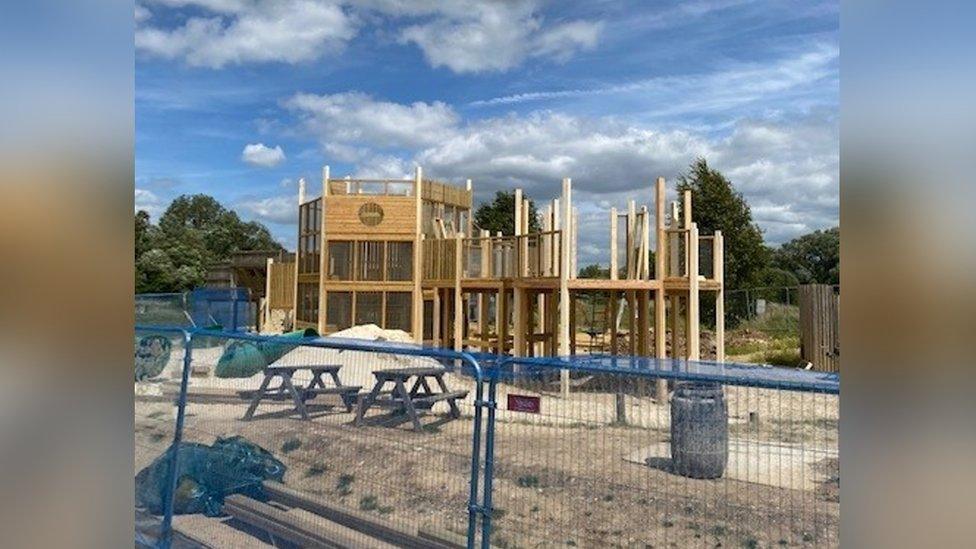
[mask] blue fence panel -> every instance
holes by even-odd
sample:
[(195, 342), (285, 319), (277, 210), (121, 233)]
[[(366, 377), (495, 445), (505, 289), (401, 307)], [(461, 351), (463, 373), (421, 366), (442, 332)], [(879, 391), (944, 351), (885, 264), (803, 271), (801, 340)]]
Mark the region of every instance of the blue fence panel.
[[(137, 365), (136, 446), (138, 468), (156, 459), (167, 460), (163, 511), (156, 530), (159, 547), (176, 537), (198, 535), (228, 546), (258, 536), (262, 542), (314, 544), (330, 536), (364, 546), (404, 534), (424, 546), (457, 541), (469, 547), (540, 545), (797, 545), (836, 546), (839, 515), (839, 374), (716, 362), (610, 356), (517, 358), (446, 350), (405, 343), (324, 337), (296, 339), (221, 331), (141, 327), (136, 335), (169, 338), (172, 353), (160, 373), (150, 357), (163, 343), (148, 341)], [(220, 495), (206, 513), (186, 514), (184, 497), (188, 462), (166, 448), (191, 448), (195, 451), (255, 455), (283, 475)], [(419, 364), (441, 370), (452, 388), (469, 392), (458, 400), (459, 420), (444, 401), (432, 404), (418, 432), (396, 397), (396, 385), (376, 395), (393, 405), (393, 413), (371, 409), (360, 419), (357, 409), (386, 369), (411, 369)], [(685, 396), (657, 402), (656, 385), (662, 378), (675, 390), (689, 383), (710, 384), (711, 405), (691, 409)], [(722, 455), (720, 475), (703, 478), (685, 463), (706, 456), (712, 464)], [(216, 491), (240, 474), (224, 472), (199, 485)], [(335, 364), (342, 380), (320, 377), (310, 368)], [(560, 371), (569, 371), (570, 393), (562, 392)], [(206, 517), (207, 513), (236, 516), (232, 521)], [(218, 373), (232, 372), (250, 377), (221, 378)], [(311, 537), (291, 539), (295, 528)], [(190, 345), (175, 349), (185, 333)], [(201, 302), (219, 302), (210, 295), (200, 295)], [(419, 383), (408, 389), (428, 393)]]

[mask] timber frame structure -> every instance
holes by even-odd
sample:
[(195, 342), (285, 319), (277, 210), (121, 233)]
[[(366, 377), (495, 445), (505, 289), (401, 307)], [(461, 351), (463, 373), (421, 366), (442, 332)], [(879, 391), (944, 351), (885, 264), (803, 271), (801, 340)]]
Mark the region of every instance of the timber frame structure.
[[(630, 201), (625, 212), (609, 211), (609, 278), (576, 278), (577, 212), (572, 204), (571, 179), (562, 181), (562, 195), (541, 209), (542, 232), (529, 233), (529, 203), (516, 188), (514, 235), (489, 234), (473, 224), (471, 180), (463, 188), (425, 179), (419, 166), (413, 179), (331, 179), (328, 165), (323, 169), (322, 196), (307, 200), (305, 180), (299, 184), (299, 227), (295, 279), (294, 315), (296, 328), (315, 327), (322, 335), (366, 323), (409, 331), (418, 343), (518, 356), (565, 356), (578, 353), (576, 300), (597, 293), (605, 295), (613, 325), (609, 331), (609, 353), (700, 360), (700, 302), (702, 294), (715, 298), (715, 360), (724, 361), (724, 270), (722, 234), (701, 235), (692, 218), (691, 192), (687, 192), (667, 209), (664, 177), (656, 180), (654, 217), (647, 206)], [(650, 249), (652, 229), (656, 237), (652, 264)], [(563, 375), (563, 391), (568, 391), (568, 376)]]

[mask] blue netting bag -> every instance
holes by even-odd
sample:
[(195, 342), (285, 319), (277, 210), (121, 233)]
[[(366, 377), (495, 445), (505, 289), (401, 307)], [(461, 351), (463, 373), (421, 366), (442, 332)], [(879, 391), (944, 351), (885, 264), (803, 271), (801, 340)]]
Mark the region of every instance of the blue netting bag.
[[(202, 513), (208, 516), (219, 516), (225, 497), (232, 494), (242, 494), (262, 501), (267, 499), (262, 484), (265, 480), (282, 481), (287, 468), (268, 451), (243, 437), (234, 436), (225, 438), (219, 436), (211, 446), (199, 443), (181, 443), (176, 447), (177, 461), (177, 485), (174, 501), (174, 514), (187, 514)], [(164, 513), (164, 497), (174, 450), (172, 446), (165, 452), (135, 476), (136, 505), (158, 515)]]

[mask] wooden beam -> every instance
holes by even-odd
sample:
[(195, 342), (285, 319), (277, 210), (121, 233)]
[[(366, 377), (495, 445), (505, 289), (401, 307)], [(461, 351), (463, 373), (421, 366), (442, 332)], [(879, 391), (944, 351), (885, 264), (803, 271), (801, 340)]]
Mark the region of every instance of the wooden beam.
[(627, 225), (627, 278), (630, 279), (636, 278), (636, 259), (634, 250), (636, 239), (635, 229), (636, 223), (636, 204), (634, 200), (628, 200)]
[(302, 233), (301, 206), (305, 200), (305, 179), (300, 177), (299, 182), (298, 200), (299, 210), (299, 223), (295, 259), (295, 271), (294, 294), (292, 320), (294, 326), (298, 321), (298, 317), (297, 313), (299, 306), (299, 267), (301, 263), (301, 256), (300, 258)]
[(609, 278), (612, 280), (618, 280), (618, 228), (619, 222), (617, 210), (614, 206), (610, 211), (610, 267)]
[[(569, 346), (569, 313), (570, 303), (568, 286), (570, 263), (570, 240), (564, 231), (561, 241), (561, 258), (559, 300), (559, 356), (568, 356), (570, 351)], [(572, 215), (571, 182), (570, 178), (564, 178), (562, 184), (562, 197), (563, 219), (569, 222)], [(569, 370), (561, 370), (560, 377), (561, 392), (564, 398), (569, 396)]]
[(642, 279), (647, 280), (651, 278), (650, 273), (650, 250), (649, 246), (650, 228), (649, 212), (647, 206), (642, 206), (641, 216), (642, 224), (642, 229), (641, 242), (642, 246), (641, 253), (643, 258), (642, 265)]
[(688, 252), (689, 260), (689, 290), (686, 316), (688, 325), (686, 336), (687, 355), (690, 360), (700, 360), (700, 316), (699, 301), (700, 297), (699, 290), (699, 235), (696, 222), (690, 224)]
[(423, 176), (421, 166), (416, 166), (415, 171), (414, 184), (415, 212), (416, 216), (413, 245), (413, 285), (411, 314), (413, 338), (416, 343), (423, 344), (423, 301), (422, 286), (423, 270), (422, 266), (423, 258), (422, 248), (423, 244)]
[(459, 232), (455, 237), (455, 253), (454, 304), (454, 351), (462, 351), (465, 312), (461, 283), (463, 260), (463, 237)]
[(330, 175), (330, 167), (327, 165), (323, 167), (322, 176), (322, 197), (320, 202), (319, 253), (319, 293), (318, 316), (317, 329), (320, 334), (325, 333), (326, 329), (326, 319), (327, 295), (325, 284), (322, 282), (326, 279), (328, 255), (326, 228), (326, 198), (328, 190)]
[[(655, 278), (662, 280), (662, 287), (654, 292), (655, 306), (654, 331), (655, 335), (655, 357), (660, 358), (666, 358), (666, 308), (665, 291), (663, 287), (663, 283), (667, 245), (665, 229), (665, 208), (666, 194), (665, 181), (663, 177), (659, 177), (656, 182), (655, 197), (656, 241), (655, 270)], [(664, 379), (657, 379), (656, 384), (656, 402), (661, 403), (666, 402), (668, 397), (667, 384)]]
[(724, 295), (724, 239), (721, 231), (715, 231), (714, 237), (713, 260), (713, 277), (719, 285), (719, 289), (716, 291), (715, 320), (716, 329), (715, 333), (716, 347), (716, 360), (719, 362), (725, 362), (725, 328)]
[(578, 209), (574, 206), (572, 209), (572, 222), (570, 234), (571, 238), (571, 260), (570, 279), (576, 279), (578, 274)]

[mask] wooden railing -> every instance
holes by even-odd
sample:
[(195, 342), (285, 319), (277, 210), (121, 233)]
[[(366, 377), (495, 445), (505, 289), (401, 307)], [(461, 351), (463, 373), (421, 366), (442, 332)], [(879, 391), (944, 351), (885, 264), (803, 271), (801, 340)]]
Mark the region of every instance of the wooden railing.
[(415, 181), (411, 179), (342, 179), (342, 180), (329, 180), (329, 194), (338, 196), (353, 195), (396, 196), (414, 196)]
[[(549, 231), (519, 236), (504, 236), (465, 238), (461, 240), (461, 279), (542, 278), (560, 277), (561, 231)], [(429, 239), (423, 241), (423, 266), (424, 280), (433, 281), (453, 280), (455, 276), (457, 238)]]
[[(330, 179), (328, 187), (330, 195), (338, 196), (361, 195), (384, 196), (415, 196), (416, 181), (412, 179)], [(424, 180), (422, 186), (422, 198), (429, 201), (446, 204), (466, 209), (470, 209), (472, 205), (472, 195), (471, 191), (451, 185), (429, 180)]]

